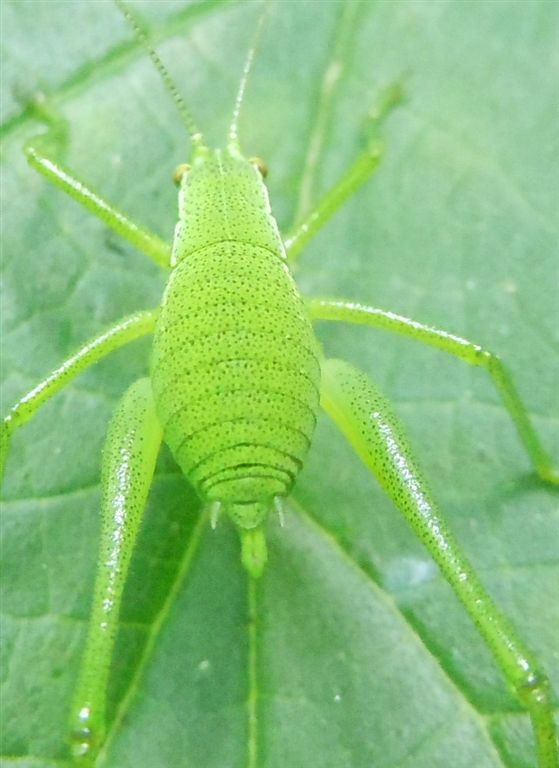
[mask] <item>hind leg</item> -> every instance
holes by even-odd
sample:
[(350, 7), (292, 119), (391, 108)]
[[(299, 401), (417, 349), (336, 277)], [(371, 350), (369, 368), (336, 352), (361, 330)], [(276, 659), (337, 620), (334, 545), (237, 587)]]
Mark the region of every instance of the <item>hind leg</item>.
[(411, 526), (438, 565), (443, 575), (470, 616), (514, 693), (530, 715), (535, 736), (539, 768), (558, 768), (557, 742), (549, 682), (534, 656), (526, 647), (508, 620), (494, 603), (465, 557), (438, 510), (418, 469), (402, 428), (387, 402), (365, 375), (343, 361), (329, 359), (323, 363), (321, 403)]
[(118, 627), (120, 604), (132, 554), (141, 522), (162, 438), (162, 431), (156, 416), (150, 380), (144, 377), (130, 387), (122, 399), (110, 423), (103, 453), (102, 472), (102, 527), (97, 574), (87, 640), (71, 715), (72, 740), (74, 756), (83, 759), (86, 766), (93, 760), (104, 739), (106, 693), (113, 650)]

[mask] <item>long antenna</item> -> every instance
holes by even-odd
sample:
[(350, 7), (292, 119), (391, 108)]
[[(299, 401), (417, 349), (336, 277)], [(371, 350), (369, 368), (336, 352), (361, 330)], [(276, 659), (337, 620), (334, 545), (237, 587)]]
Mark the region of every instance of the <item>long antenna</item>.
[(142, 29), (126, 5), (122, 0), (114, 0), (115, 4), (131, 27), (136, 37), (143, 46), (150, 57), (167, 90), (171, 95), (181, 116), (192, 142), (196, 146), (203, 146), (203, 137), (201, 132), (198, 128), (191, 113), (179, 92), (168, 71), (157, 53), (150, 44), (146, 34)]
[(233, 112), (232, 122), (228, 134), (229, 144), (238, 147), (239, 143), (238, 138), (238, 121), (247, 83), (253, 62), (255, 53), (259, 43), (262, 32), (264, 21), (270, 6), (268, 1), (265, 7), (261, 14), (253, 37), (253, 41), (248, 51), (245, 61)]

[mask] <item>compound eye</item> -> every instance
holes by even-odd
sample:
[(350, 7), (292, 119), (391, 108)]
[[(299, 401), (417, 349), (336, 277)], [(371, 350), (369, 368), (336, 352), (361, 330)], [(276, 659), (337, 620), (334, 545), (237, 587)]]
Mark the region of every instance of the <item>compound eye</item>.
[(261, 158), (257, 157), (251, 157), (250, 161), (258, 170), (263, 178), (266, 178), (268, 174), (268, 167), (266, 163)]
[(176, 186), (180, 186), (182, 180), (184, 176), (192, 167), (188, 164), (184, 163), (177, 166), (173, 174), (173, 180)]

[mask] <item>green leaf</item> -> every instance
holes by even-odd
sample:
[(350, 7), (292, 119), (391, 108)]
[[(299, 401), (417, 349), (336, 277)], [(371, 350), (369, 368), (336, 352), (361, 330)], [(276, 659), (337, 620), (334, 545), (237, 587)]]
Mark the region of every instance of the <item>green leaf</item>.
[[(199, 504), (166, 450), (161, 457), (125, 599), (109, 697), (109, 737), (98, 768), (317, 768), (534, 768), (531, 727), (471, 623), (418, 541), (326, 417), (321, 419), (311, 454), (293, 495), (284, 528), (269, 520), (270, 563), (257, 589), (254, 643), (251, 639), (247, 582), (240, 565), (238, 537), (225, 520), (214, 533), (199, 516)], [(559, 5), (541, 0), (401, 3), (277, 3), (271, 9), (243, 106), (240, 131), (246, 153), (267, 159), (271, 202), (284, 233), (304, 202), (302, 188), (316, 201), (358, 153), (363, 119), (383, 85), (403, 77), (408, 99), (385, 123), (386, 157), (378, 173), (314, 239), (295, 274), (304, 294), (339, 296), (369, 302), (465, 336), (502, 354), (550, 453), (559, 457), (557, 410), (558, 340), (557, 96)], [(70, 124), (64, 163), (138, 220), (171, 239), (177, 209), (171, 171), (189, 155), (184, 128), (152, 65), (111, 3), (11, 1), (3, 7), (2, 208), (3, 215), (2, 368), (4, 410), (81, 343), (123, 315), (159, 302), (165, 279), (153, 265), (25, 165), (22, 149), (25, 138), (44, 130), (31, 104), (41, 94)], [(68, 766), (67, 717), (84, 641), (97, 555), (100, 451), (109, 416), (127, 385), (148, 370), (148, 340), (117, 352), (72, 383), (15, 436), (7, 467), (3, 507), (2, 761), (17, 768)], [(328, 354), (347, 358), (368, 372), (394, 402), (449, 522), (486, 586), (539, 658), (558, 691), (559, 591), (557, 494), (536, 479), (487, 374), (412, 341), (361, 328), (320, 323), (318, 333)], [(261, 6), (251, 3), (149, 1), (134, 6), (209, 140), (220, 144), (229, 125), (238, 80)], [(256, 696), (257, 728), (250, 733), (247, 700)], [(333, 91), (323, 96), (326, 73)]]

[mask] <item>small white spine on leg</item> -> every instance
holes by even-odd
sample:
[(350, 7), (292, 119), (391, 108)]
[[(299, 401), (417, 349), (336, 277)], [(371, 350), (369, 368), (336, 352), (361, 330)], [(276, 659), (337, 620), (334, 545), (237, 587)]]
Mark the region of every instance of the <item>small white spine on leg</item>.
[(222, 506), (223, 506), (221, 501), (216, 500), (211, 502), (208, 506), (208, 512), (210, 519), (210, 523), (212, 530), (216, 530), (218, 523), (220, 517), (222, 512)]
[(274, 508), (278, 515), (280, 526), (284, 529), (286, 521), (285, 518), (285, 510), (284, 499), (279, 496), (274, 496)]

